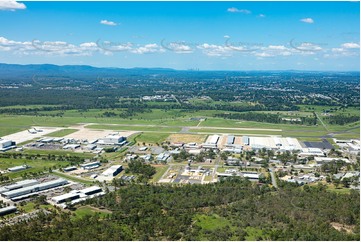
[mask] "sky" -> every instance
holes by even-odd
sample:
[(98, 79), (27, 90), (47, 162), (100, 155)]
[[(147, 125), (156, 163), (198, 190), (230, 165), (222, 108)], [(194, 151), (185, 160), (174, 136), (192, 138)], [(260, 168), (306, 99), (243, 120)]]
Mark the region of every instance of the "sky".
[(100, 67), (118, 67), (122, 68), (145, 67), (154, 67), (171, 68), (182, 70), (188, 69), (211, 70), (298, 70), (337, 71), (360, 71), (360, 2), (354, 2), (183, 2), (38, 2), (7, 0), (0, 0), (0, 63), (27, 64), (88, 65)]

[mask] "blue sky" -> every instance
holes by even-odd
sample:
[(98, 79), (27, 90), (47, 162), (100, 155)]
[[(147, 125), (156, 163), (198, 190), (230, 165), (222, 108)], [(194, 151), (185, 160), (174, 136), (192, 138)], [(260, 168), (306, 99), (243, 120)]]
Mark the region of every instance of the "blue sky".
[(291, 69), (302, 70), (359, 70), (360, 62), (360, 44), (359, 35), (360, 23), (359, 2), (29, 2), (8, 0), (0, 4), (0, 62), (25, 64), (36, 63), (49, 63), (62, 65), (71, 64), (83, 64), (104, 67), (160, 67), (180, 69), (222, 70), (287, 70)]

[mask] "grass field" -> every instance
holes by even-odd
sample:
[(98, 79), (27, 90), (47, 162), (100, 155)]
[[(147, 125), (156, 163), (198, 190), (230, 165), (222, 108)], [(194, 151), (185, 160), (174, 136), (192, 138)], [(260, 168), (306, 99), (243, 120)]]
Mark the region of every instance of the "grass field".
[(9, 173), (5, 174), (11, 178), (14, 178), (19, 177), (24, 174), (33, 172), (34, 173), (42, 171), (43, 172), (48, 172), (49, 168), (55, 169), (57, 167), (65, 167), (69, 165), (71, 163), (64, 161), (49, 161), (39, 160), (17, 159), (9, 159), (1, 158), (0, 161), (0, 169), (2, 170), (6, 170), (6, 169), (11, 167), (18, 166), (26, 164), (32, 168), (30, 168), (22, 171), (14, 172), (7, 172)]
[(156, 170), (156, 173), (151, 180), (151, 182), (158, 182), (163, 175), (167, 170), (170, 167), (167, 165), (163, 165), (165, 166), (155, 166)]
[(182, 129), (175, 127), (169, 127), (149, 126), (137, 126), (115, 125), (88, 125), (87, 128), (96, 129), (100, 129), (122, 131), (150, 131), (169, 132), (178, 132)]
[(71, 134), (79, 130), (75, 129), (61, 129), (63, 130), (59, 130), (48, 134), (45, 136), (54, 137), (63, 137), (67, 135)]
[[(23, 149), (25, 150), (21, 152), (24, 154), (30, 154), (34, 155), (38, 154), (43, 155), (48, 155), (48, 154), (52, 155), (71, 156), (75, 156), (83, 158), (90, 158), (94, 157), (94, 154), (88, 153), (80, 153), (63, 150), (39, 150), (41, 149), (36, 150), (28, 149)], [(6, 153), (17, 153), (19, 152), (10, 151)]]
[(82, 206), (78, 208), (73, 212), (73, 214), (75, 217), (76, 218), (81, 218), (87, 215), (92, 215), (99, 214), (100, 219), (101, 218), (105, 218), (108, 214), (111, 214), (111, 212), (106, 210), (103, 210), (91, 207), (92, 206)]
[(231, 225), (229, 221), (222, 217), (216, 214), (211, 214), (213, 215), (196, 215), (194, 219), (195, 220), (197, 225), (201, 227), (202, 229), (207, 230), (213, 230), (217, 228), (221, 228), (226, 226), (228, 225), (230, 226)]
[(250, 130), (244, 130), (230, 129), (232, 128), (226, 129), (212, 129), (208, 128), (206, 129), (192, 128), (188, 130), (191, 132), (198, 133), (215, 134), (213, 133), (226, 134), (230, 134), (249, 135), (281, 135), (282, 133), (282, 131), (276, 131)]
[(181, 143), (179, 142), (187, 143), (194, 142), (199, 143), (203, 143), (205, 140), (207, 136), (208, 135), (204, 135), (188, 134), (172, 134), (168, 137), (167, 141), (168, 140), (172, 143)]
[(58, 176), (62, 178), (63, 178), (76, 182), (84, 184), (90, 184), (88, 185), (95, 183), (92, 181), (84, 178), (80, 178), (65, 174), (61, 172), (55, 171), (53, 171), (53, 174)]
[(143, 143), (143, 142), (147, 144), (153, 144), (157, 143), (159, 144), (164, 141), (166, 140), (166, 139), (169, 135), (169, 133), (143, 133), (137, 137), (136, 140), (137, 143)]

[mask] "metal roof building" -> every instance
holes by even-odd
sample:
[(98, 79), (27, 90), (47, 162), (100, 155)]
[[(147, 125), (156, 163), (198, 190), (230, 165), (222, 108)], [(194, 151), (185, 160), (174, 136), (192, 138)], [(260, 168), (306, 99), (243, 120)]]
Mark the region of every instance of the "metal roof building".
[(65, 202), (70, 200), (70, 201), (75, 199), (80, 198), (80, 194), (79, 193), (71, 192), (73, 193), (68, 193), (58, 196), (52, 198), (52, 201), (58, 204), (61, 203)]
[(35, 185), (40, 183), (38, 181), (33, 179), (34, 180), (25, 180), (17, 182), (11, 185), (8, 185), (4, 186), (8, 191), (17, 189), (30, 186)]
[(217, 135), (213, 135), (209, 136), (206, 143), (209, 144), (211, 144), (216, 145), (220, 137)]
[(1, 216), (12, 213), (17, 211), (17, 208), (14, 206), (7, 206), (9, 207), (0, 208), (0, 216)]
[(104, 176), (113, 177), (120, 173), (123, 169), (122, 170), (122, 165), (114, 165), (110, 167), (101, 174)]
[(102, 192), (102, 189), (98, 186), (93, 186), (86, 188), (80, 191), (82, 193), (86, 195), (91, 195), (97, 193)]
[(243, 144), (245, 145), (249, 145), (250, 144), (249, 137), (247, 136), (243, 136), (242, 139)]
[(84, 163), (80, 165), (83, 169), (92, 169), (96, 168), (100, 166), (100, 162), (98, 161), (94, 161), (96, 162)]
[(20, 165), (22, 166), (17, 166), (9, 168), (8, 167), (8, 171), (13, 172), (15, 172), (27, 169), (28, 168), (30, 167), (26, 165)]
[(235, 136), (231, 135), (233, 136), (228, 136), (227, 139), (227, 144), (229, 145), (233, 144), (235, 140)]
[(27, 187), (25, 187), (18, 189), (6, 192), (3, 193), (2, 196), (8, 198), (12, 199), (13, 198), (41, 191), (56, 187), (64, 185), (68, 183), (68, 181), (60, 178), (60, 179), (50, 181), (34, 185)]

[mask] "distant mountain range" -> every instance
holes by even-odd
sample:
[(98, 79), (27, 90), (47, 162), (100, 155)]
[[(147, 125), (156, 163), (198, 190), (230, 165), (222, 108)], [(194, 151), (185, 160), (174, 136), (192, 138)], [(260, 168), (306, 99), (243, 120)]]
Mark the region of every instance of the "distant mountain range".
[(31, 64), (27, 65), (11, 64), (0, 63), (0, 78), (8, 78), (31, 77), (35, 75), (66, 76), (78, 77), (97, 76), (139, 76), (160, 75), (160, 74), (173, 76), (179, 74), (188, 75), (208, 75), (212, 73), (213, 76), (227, 76), (235, 74), (238, 75), (242, 74), (263, 75), (266, 73), (270, 74), (291, 73), (297, 74), (304, 73), (312, 74), (316, 75), (328, 73), (337, 74), (359, 75), (359, 72), (337, 72), (315, 71), (286, 70), (274, 71), (221, 71), (183, 70), (177, 70), (169, 68), (110, 68), (102, 68), (85, 65), (66, 65), (62, 66), (50, 64)]

